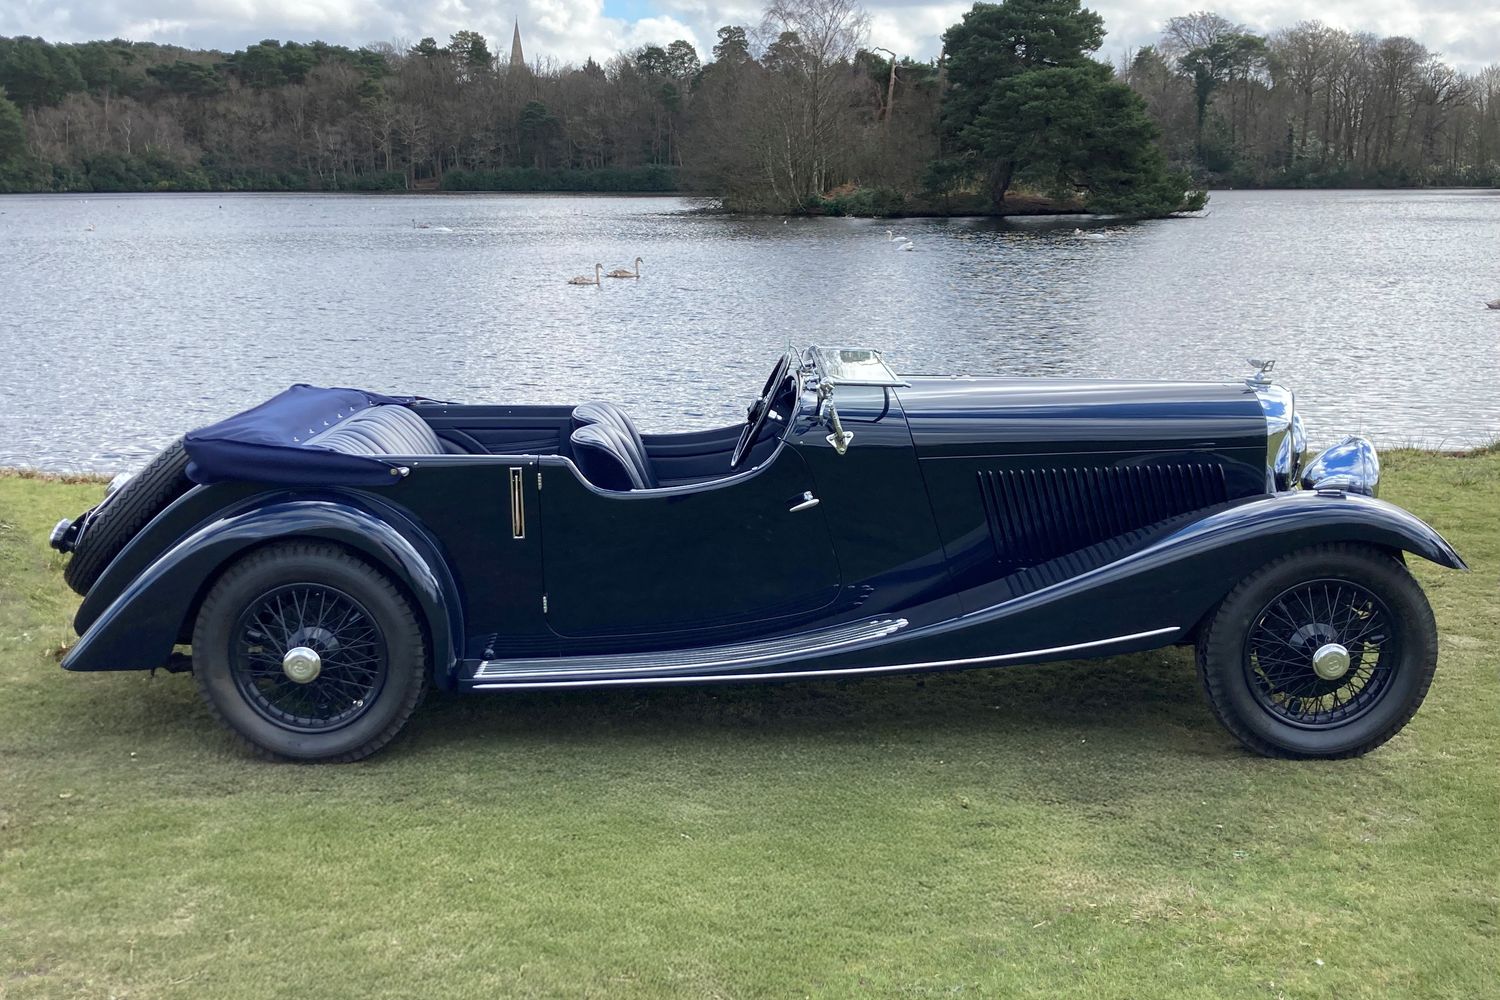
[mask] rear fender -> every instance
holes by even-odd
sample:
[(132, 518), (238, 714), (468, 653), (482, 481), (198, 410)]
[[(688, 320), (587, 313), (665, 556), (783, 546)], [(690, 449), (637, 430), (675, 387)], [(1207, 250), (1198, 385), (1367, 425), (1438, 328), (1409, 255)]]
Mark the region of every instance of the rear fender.
[(394, 507), (366, 497), (331, 495), (327, 498), (288, 497), (227, 514), (205, 523), (175, 543), (136, 576), (93, 621), (62, 662), (66, 669), (81, 671), (155, 668), (166, 664), (188, 614), (220, 570), (248, 550), (267, 543), (296, 539), (329, 541), (354, 550), (388, 572), (415, 600), (431, 641), (434, 680), (443, 688), (450, 685), (463, 628), (460, 597), (439, 550), (427, 533)]

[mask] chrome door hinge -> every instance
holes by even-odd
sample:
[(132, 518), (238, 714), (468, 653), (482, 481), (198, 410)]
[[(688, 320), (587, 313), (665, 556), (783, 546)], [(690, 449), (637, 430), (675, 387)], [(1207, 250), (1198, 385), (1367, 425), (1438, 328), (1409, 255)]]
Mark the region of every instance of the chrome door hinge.
[(548, 613), (549, 608), (548, 603), (548, 598), (545, 593), (542, 597), (542, 609), (544, 614)]

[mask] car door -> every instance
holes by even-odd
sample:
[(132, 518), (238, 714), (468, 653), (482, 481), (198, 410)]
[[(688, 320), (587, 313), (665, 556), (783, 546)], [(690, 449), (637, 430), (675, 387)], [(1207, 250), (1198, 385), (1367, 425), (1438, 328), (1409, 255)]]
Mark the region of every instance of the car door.
[(547, 466), (540, 498), (544, 526), (543, 557), (547, 622), (561, 636), (642, 635), (693, 631), (695, 644), (709, 644), (778, 620), (804, 618), (834, 601), (842, 583), (823, 509), (814, 500), (811, 475), (795, 447), (783, 445), (765, 465), (749, 473), (707, 484), (634, 492), (602, 492), (582, 481), (571, 463)]

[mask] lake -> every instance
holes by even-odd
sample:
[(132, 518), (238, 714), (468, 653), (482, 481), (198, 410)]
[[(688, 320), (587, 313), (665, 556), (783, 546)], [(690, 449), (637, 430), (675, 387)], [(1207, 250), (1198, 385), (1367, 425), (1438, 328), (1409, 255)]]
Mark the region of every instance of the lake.
[[(692, 199), (499, 195), (249, 195), (7, 196), (0, 203), (0, 465), (109, 471), (138, 465), (178, 433), (242, 409), (299, 380), (465, 401), (572, 402), (605, 397), (625, 404), (647, 431), (699, 428), (737, 421), (785, 342), (879, 346), (898, 371), (1189, 378), (1245, 376), (1247, 356), (1276, 358), (1276, 378), (1294, 389), (1314, 442), (1353, 430), (1383, 443), (1462, 448), (1500, 436), (1500, 314), (1482, 304), (1500, 295), (1500, 191), (1443, 191), (1217, 192), (1204, 217), (1123, 225), (1083, 219), (982, 220), (744, 219), (695, 212)], [(626, 264), (643, 256), (642, 279), (571, 288), (566, 278)], [(909, 252), (888, 241), (887, 228), (915, 243)]]

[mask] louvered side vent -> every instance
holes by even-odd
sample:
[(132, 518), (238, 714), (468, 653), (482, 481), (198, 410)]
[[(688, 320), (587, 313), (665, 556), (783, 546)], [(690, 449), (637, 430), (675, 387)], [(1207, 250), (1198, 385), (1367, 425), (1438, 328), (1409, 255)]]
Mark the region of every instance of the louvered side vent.
[(1227, 501), (1225, 469), (1218, 462), (1077, 468), (1049, 468), (979, 472), (979, 484), (998, 561), (1011, 570), (1031, 566), (1178, 516)]

